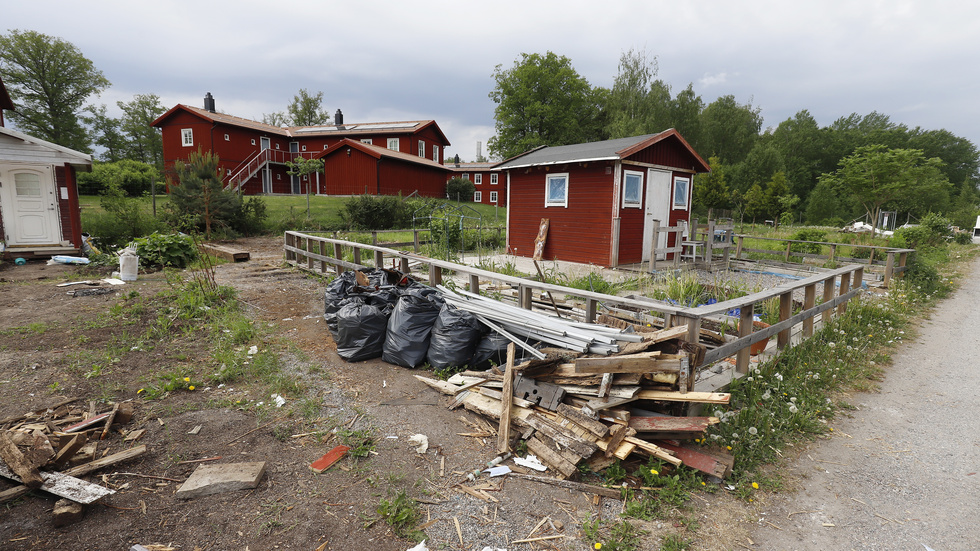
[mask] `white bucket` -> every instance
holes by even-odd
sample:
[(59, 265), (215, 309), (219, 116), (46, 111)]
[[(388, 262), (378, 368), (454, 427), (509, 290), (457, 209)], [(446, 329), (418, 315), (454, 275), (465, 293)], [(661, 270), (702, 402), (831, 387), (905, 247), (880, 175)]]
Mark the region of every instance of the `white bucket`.
[(136, 281), (137, 279), (139, 263), (139, 257), (134, 255), (123, 255), (119, 257), (120, 273), (120, 279), (124, 281)]

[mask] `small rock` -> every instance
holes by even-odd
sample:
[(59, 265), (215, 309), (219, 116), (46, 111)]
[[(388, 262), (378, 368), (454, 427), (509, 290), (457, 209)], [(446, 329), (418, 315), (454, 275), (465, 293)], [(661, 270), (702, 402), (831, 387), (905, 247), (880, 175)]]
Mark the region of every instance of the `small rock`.
[(60, 499), (55, 504), (53, 511), (54, 526), (59, 527), (68, 525), (80, 521), (84, 513), (84, 509), (82, 505), (68, 499)]

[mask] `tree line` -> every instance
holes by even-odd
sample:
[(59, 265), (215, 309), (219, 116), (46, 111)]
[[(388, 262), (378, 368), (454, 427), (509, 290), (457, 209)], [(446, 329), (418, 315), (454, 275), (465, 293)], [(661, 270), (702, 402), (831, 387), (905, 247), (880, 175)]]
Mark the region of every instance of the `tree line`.
[[(495, 102), (495, 135), (487, 142), (491, 155), (505, 159), (542, 145), (563, 145), (657, 133), (674, 127), (709, 164), (713, 172), (695, 178), (694, 202), (697, 213), (722, 208), (744, 218), (805, 221), (810, 223), (841, 225), (865, 214), (874, 225), (881, 210), (894, 210), (912, 220), (929, 212), (946, 213), (956, 224), (972, 227), (980, 204), (980, 154), (973, 143), (948, 131), (911, 128), (877, 112), (845, 115), (826, 126), (821, 126), (805, 108), (792, 117), (764, 130), (760, 107), (725, 94), (707, 105), (690, 84), (675, 92), (668, 83), (658, 77), (657, 57), (634, 49), (622, 53), (612, 88), (593, 86), (575, 71), (570, 59), (552, 52), (524, 54), (509, 68), (498, 65), (493, 72), (494, 86), (488, 96)], [(874, 185), (857, 181), (857, 166), (863, 166)], [(868, 199), (868, 188), (883, 198), (888, 188), (888, 200)]]

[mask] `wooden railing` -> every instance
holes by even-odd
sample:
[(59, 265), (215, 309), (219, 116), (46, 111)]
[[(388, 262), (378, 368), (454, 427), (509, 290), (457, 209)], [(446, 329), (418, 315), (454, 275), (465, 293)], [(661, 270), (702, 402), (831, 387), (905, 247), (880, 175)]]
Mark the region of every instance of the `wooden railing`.
[[(379, 241), (379, 235), (413, 233), (413, 240), (404, 242), (385, 242), (383, 245), (388, 248), (397, 249), (411, 246), (416, 253), (420, 252), (421, 246), (431, 242), (422, 240), (421, 234), (431, 234), (430, 228), (421, 228), (417, 229), (372, 230), (345, 232), (349, 234), (371, 234), (371, 245), (378, 245)], [(505, 228), (498, 226), (493, 227), (477, 228), (464, 227), (463, 230), (478, 230), (486, 232), (492, 232), (496, 234), (496, 239), (500, 240)], [(342, 239), (342, 232), (335, 231), (331, 233), (333, 239)]]
[(237, 166), (225, 180), (224, 188), (234, 191), (238, 191), (241, 186), (255, 175), (264, 166), (269, 163), (283, 164), (294, 161), (296, 158), (301, 157), (308, 159), (312, 159), (318, 152), (291, 152), (273, 149), (264, 149), (255, 153)]
[[(666, 227), (661, 227), (659, 220), (653, 220), (653, 234), (648, 269), (651, 273), (657, 271), (658, 263), (671, 265), (675, 269), (679, 267), (686, 249), (690, 249), (689, 258), (697, 265), (703, 265), (709, 268), (716, 255), (721, 255), (721, 260), (726, 263), (729, 259), (731, 249), (733, 248), (734, 227), (733, 223), (720, 224), (710, 219), (706, 226), (700, 226), (696, 220), (691, 221), (689, 229), (681, 225)], [(665, 243), (669, 243), (669, 235), (674, 234), (674, 247), (657, 248), (660, 234), (666, 234)], [(658, 256), (667, 259), (667, 255), (673, 253), (672, 260), (658, 260)], [(686, 230), (688, 234), (685, 240), (682, 235)], [(698, 261), (699, 254), (704, 261)]]
[[(804, 280), (792, 281), (768, 290), (714, 304), (689, 308), (677, 306), (642, 297), (620, 297), (511, 276), (393, 249), (290, 231), (284, 235), (284, 256), (287, 263), (322, 274), (335, 270), (339, 274), (346, 270), (362, 270), (361, 258), (367, 252), (373, 254), (374, 267), (384, 267), (387, 258), (403, 273), (411, 273), (411, 262), (427, 266), (430, 286), (442, 283), (444, 270), (450, 270), (467, 281), (470, 292), (480, 293), (480, 280), (506, 283), (518, 288), (518, 304), (530, 310), (534, 291), (545, 291), (550, 294), (580, 297), (585, 303), (583, 319), (588, 322), (595, 322), (601, 305), (605, 307), (613, 306), (648, 315), (660, 314), (664, 327), (688, 325), (686, 341), (699, 343), (702, 321), (709, 320), (731, 321), (728, 312), (739, 308), (738, 338), (707, 352), (704, 363), (708, 365), (736, 355), (736, 369), (741, 373), (747, 372), (751, 345), (776, 335), (778, 349), (789, 346), (792, 326), (801, 324), (804, 339), (812, 335), (817, 316), (826, 323), (834, 313), (843, 314), (847, 302), (860, 293), (865, 269), (864, 265), (851, 265), (824, 272)], [(766, 329), (754, 330), (753, 317), (759, 304), (775, 298), (779, 300), (779, 321)], [(804, 296), (803, 310), (793, 315), (793, 293), (802, 288)], [(695, 370), (691, 371), (688, 388), (693, 388)], [(820, 304), (816, 303), (818, 287), (822, 291)], [(352, 262), (344, 259), (346, 252), (352, 253)]]
[[(899, 276), (905, 271), (908, 254), (914, 252), (914, 249), (904, 249), (881, 246), (839, 243), (806, 241), (750, 236), (740, 234), (735, 236), (737, 241), (735, 256), (735, 260), (742, 260), (745, 253), (752, 253), (772, 255), (787, 263), (791, 263), (793, 258), (800, 258), (802, 263), (807, 259), (822, 260), (828, 263), (838, 262), (865, 263), (869, 268), (878, 267), (883, 270), (883, 286), (887, 288), (890, 284), (892, 278)], [(785, 246), (778, 249), (751, 249), (744, 246), (745, 239), (749, 239), (785, 243)], [(868, 258), (864, 259), (837, 256), (838, 248), (871, 249)], [(829, 254), (807, 253), (792, 250), (794, 244), (818, 245), (822, 248), (829, 248)]]

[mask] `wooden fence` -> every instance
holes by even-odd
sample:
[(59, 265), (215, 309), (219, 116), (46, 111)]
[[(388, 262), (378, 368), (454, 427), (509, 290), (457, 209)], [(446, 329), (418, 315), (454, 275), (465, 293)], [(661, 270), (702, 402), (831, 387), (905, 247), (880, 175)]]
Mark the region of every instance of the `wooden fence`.
[[(685, 258), (690, 258), (694, 265), (710, 269), (717, 253), (721, 255), (720, 260), (727, 264), (733, 244), (734, 224), (730, 222), (722, 224), (710, 219), (706, 226), (700, 226), (696, 220), (691, 221), (689, 230), (681, 225), (666, 227), (661, 227), (659, 219), (654, 221), (648, 272), (657, 272), (658, 256), (667, 259), (669, 254), (673, 254), (672, 259), (664, 261), (676, 269), (680, 267), (681, 261)], [(666, 234), (665, 243), (670, 243), (669, 236), (673, 233), (675, 246), (671, 247), (657, 248), (660, 234)], [(684, 236), (685, 230), (688, 235)], [(699, 255), (702, 260), (698, 260)]]
[[(384, 267), (387, 259), (403, 273), (411, 273), (411, 263), (427, 267), (429, 284), (436, 285), (442, 283), (444, 270), (450, 270), (465, 279), (471, 292), (479, 293), (481, 280), (511, 284), (518, 289), (518, 304), (530, 310), (534, 291), (579, 297), (585, 302), (583, 321), (594, 322), (601, 307), (612, 306), (661, 318), (665, 327), (688, 325), (686, 341), (699, 343), (703, 319), (729, 320), (728, 312), (739, 308), (739, 322), (738, 338), (707, 352), (704, 363), (708, 365), (731, 356), (736, 356), (736, 368), (741, 373), (747, 372), (751, 345), (776, 335), (779, 350), (789, 345), (792, 326), (802, 323), (803, 338), (812, 336), (816, 316), (826, 323), (834, 313), (843, 314), (847, 302), (860, 293), (865, 265), (851, 265), (820, 273), (804, 280), (792, 281), (769, 290), (714, 304), (689, 308), (676, 306), (641, 297), (620, 297), (511, 276), (389, 248), (317, 236), (289, 231), (284, 236), (284, 254), (286, 263), (321, 274), (365, 269), (360, 260), (364, 254), (372, 254), (374, 267)], [(752, 320), (759, 304), (775, 297), (779, 300), (779, 322), (769, 327), (754, 331)], [(793, 315), (793, 292), (802, 289), (804, 295), (803, 310)], [(693, 388), (695, 370), (690, 370), (688, 388)], [(822, 291), (820, 304), (816, 303), (818, 287)], [(352, 260), (344, 260), (349, 252)]]

